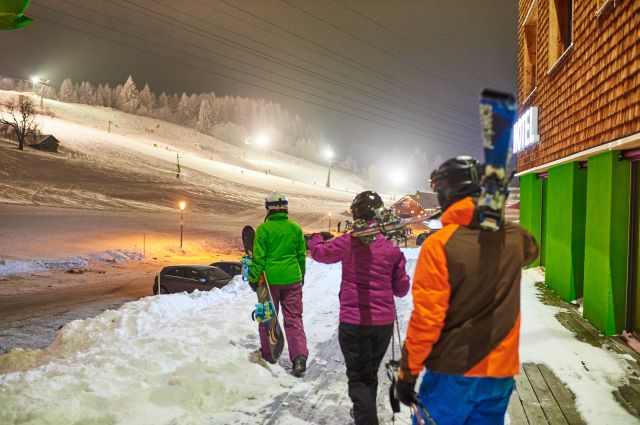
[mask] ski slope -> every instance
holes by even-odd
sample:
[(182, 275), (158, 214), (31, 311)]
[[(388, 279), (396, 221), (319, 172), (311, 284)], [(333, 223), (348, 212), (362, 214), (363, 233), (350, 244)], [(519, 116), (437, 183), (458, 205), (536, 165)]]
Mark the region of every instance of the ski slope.
[[(283, 191), (298, 199), (303, 211), (314, 211), (323, 203), (317, 199), (345, 202), (353, 198), (353, 194), (363, 190), (365, 183), (361, 178), (347, 171), (335, 168), (331, 169), (331, 188), (325, 187), (329, 165), (305, 160), (268, 148), (248, 145), (244, 149), (192, 129), (156, 119), (129, 114), (109, 108), (67, 103), (46, 99), (45, 103), (47, 114), (37, 116), (42, 134), (53, 134), (60, 142), (65, 156), (95, 168), (107, 170), (114, 174), (125, 174), (130, 180), (147, 179), (175, 182), (178, 156), (181, 170), (180, 183), (202, 189), (214, 187), (219, 197), (236, 201), (245, 194), (248, 206), (271, 190)], [(20, 191), (0, 190), (0, 202), (15, 203), (30, 203), (27, 196), (20, 196)], [(56, 194), (48, 203), (41, 200), (40, 204), (53, 205), (64, 203), (59, 188), (52, 187), (40, 192)], [(20, 187), (30, 187), (29, 175), (23, 175), (21, 179), (4, 183)], [(134, 209), (145, 209), (145, 204), (124, 198), (127, 206)], [(0, 90), (0, 102), (21, 93)], [(72, 188), (66, 195), (78, 195), (80, 188)], [(62, 163), (59, 172), (64, 173), (71, 165)], [(107, 185), (108, 181), (93, 181), (94, 186)], [(88, 188), (100, 197), (99, 187)]]

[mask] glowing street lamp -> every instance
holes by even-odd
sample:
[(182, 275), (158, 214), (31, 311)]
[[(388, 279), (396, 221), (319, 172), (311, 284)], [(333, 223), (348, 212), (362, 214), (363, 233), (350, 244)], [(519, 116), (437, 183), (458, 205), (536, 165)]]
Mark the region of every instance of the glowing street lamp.
[(405, 176), (402, 170), (398, 169), (396, 169), (391, 172), (389, 176), (391, 182), (394, 189), (393, 198), (395, 201), (395, 192), (399, 187), (399, 186), (403, 184), (405, 180)]
[(332, 162), (333, 157), (334, 159), (334, 154), (333, 150), (329, 147), (326, 147), (324, 155), (328, 162), (328, 174), (326, 183), (326, 187), (330, 187), (331, 168)]
[(183, 244), (183, 236), (184, 216), (184, 211), (186, 206), (186, 202), (185, 201), (181, 201), (179, 202), (180, 216), (180, 248), (182, 248)]

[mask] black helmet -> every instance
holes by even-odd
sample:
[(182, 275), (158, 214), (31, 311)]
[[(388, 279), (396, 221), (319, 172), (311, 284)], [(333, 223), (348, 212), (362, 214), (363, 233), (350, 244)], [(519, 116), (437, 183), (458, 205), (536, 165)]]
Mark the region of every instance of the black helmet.
[(478, 196), (481, 190), (480, 185), (480, 166), (476, 160), (469, 156), (460, 156), (449, 159), (443, 163), (435, 170), (431, 173), (431, 188), (437, 193), (439, 202), (442, 210), (445, 210), (453, 203), (468, 196)]
[(373, 220), (376, 210), (383, 207), (383, 202), (380, 196), (376, 192), (370, 191), (364, 191), (355, 196), (350, 208), (354, 220), (362, 219), (367, 220)]

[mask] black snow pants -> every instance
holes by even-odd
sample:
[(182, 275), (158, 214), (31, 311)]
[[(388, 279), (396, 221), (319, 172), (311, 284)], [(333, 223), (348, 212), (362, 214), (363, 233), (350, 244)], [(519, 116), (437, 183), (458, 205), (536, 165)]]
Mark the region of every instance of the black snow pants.
[(378, 383), (378, 370), (389, 345), (393, 332), (393, 325), (377, 326), (364, 326), (340, 323), (339, 328), (339, 344), (345, 360), (348, 383), (348, 393), (353, 405), (355, 425), (378, 425), (376, 402)]

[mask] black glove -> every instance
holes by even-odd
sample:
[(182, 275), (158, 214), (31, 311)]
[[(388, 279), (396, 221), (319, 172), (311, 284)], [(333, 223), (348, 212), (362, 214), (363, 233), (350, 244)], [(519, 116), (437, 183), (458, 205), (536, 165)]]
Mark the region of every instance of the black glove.
[(249, 284), (253, 292), (256, 292), (257, 290), (258, 283), (257, 285), (257, 283), (253, 283), (249, 281)]
[(410, 381), (398, 380), (396, 384), (396, 393), (399, 401), (405, 405), (410, 406), (418, 400), (417, 395), (414, 389), (415, 385), (415, 381)]

